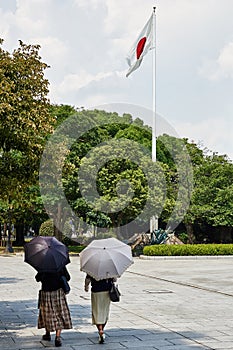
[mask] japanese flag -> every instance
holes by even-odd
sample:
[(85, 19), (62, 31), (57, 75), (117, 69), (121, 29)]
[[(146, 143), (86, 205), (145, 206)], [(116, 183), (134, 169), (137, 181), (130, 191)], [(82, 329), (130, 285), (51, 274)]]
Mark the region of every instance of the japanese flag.
[(143, 58), (147, 53), (149, 50), (154, 48), (152, 43), (153, 39), (153, 15), (155, 14), (152, 14), (148, 21), (139, 35), (137, 39), (133, 45), (126, 58), (127, 62), (129, 66), (129, 69), (126, 75), (127, 78), (134, 70), (135, 70), (139, 67), (141, 63)]

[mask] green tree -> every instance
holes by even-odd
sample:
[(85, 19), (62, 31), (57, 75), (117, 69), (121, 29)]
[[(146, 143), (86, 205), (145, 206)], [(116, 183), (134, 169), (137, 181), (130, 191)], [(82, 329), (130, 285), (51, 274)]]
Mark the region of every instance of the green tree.
[(219, 228), (220, 236), (220, 241), (232, 241), (231, 235), (233, 224), (233, 164), (229, 162), (226, 156), (212, 154), (205, 157), (200, 165), (195, 168), (195, 185), (190, 208), (190, 212), (193, 218), (198, 222), (205, 222), (210, 225)]
[[(14, 212), (14, 206), (18, 207), (22, 206), (22, 195), (29, 185), (35, 184), (38, 179), (39, 164), (45, 141), (47, 135), (53, 131), (53, 126), (54, 122), (53, 118), (49, 113), (49, 100), (47, 99), (49, 82), (44, 76), (44, 72), (49, 66), (42, 62), (39, 53), (40, 45), (27, 45), (19, 40), (19, 47), (14, 50), (12, 54), (0, 47), (0, 151), (0, 176), (1, 186), (0, 190), (1, 200), (6, 203), (7, 211), (11, 208), (13, 214)], [(0, 45), (4, 41), (0, 39)]]
[[(152, 169), (150, 152), (151, 140), (151, 131), (126, 122), (132, 122), (131, 115), (124, 115), (121, 117), (115, 113), (110, 113), (94, 110), (96, 111), (84, 111), (77, 114), (78, 119), (75, 123), (81, 129), (85, 129), (85, 123), (88, 123), (87, 132), (82, 133), (78, 140), (73, 142), (68, 156), (66, 162), (70, 163), (69, 172), (63, 171), (63, 184), (67, 198), (71, 206), (78, 216), (83, 218), (85, 222), (96, 225), (99, 227), (118, 227), (126, 224), (137, 217), (146, 202), (149, 202), (151, 207), (153, 201), (159, 208), (162, 198), (157, 188), (157, 196), (156, 200), (152, 201), (152, 193), (148, 194), (148, 185), (144, 170), (152, 174), (156, 173), (161, 175), (161, 171), (158, 163), (156, 170)], [(123, 145), (119, 143), (126, 139), (132, 140), (131, 144), (142, 145), (146, 151), (142, 152), (137, 149), (130, 149), (128, 144)], [(96, 200), (90, 197), (89, 194), (93, 187), (97, 180), (97, 190), (100, 198)], [(127, 206), (131, 193), (134, 193), (130, 207), (117, 213), (117, 209), (120, 202), (122, 207)], [(112, 213), (108, 214), (104, 214), (103, 207), (107, 202), (111, 202), (112, 208)], [(139, 166), (129, 159), (129, 154), (134, 155), (141, 164), (142, 170)], [(80, 182), (78, 178), (80, 166), (84, 169), (84, 180)], [(113, 152), (116, 159), (107, 160), (109, 155)], [(89, 196), (90, 201), (84, 199), (83, 194)], [(115, 140), (114, 145), (111, 145), (111, 140)], [(82, 186), (82, 194), (80, 190), (80, 183)], [(154, 175), (154, 182), (158, 181)], [(133, 188), (131, 192), (129, 183)], [(76, 129), (74, 125), (71, 129)], [(146, 220), (148, 224), (148, 216)], [(64, 129), (67, 127), (63, 125)]]
[(70, 116), (74, 115), (77, 111), (79, 109), (74, 107), (74, 106), (59, 104), (61, 105), (56, 104), (52, 104), (51, 106), (50, 104), (49, 111), (50, 115), (54, 118), (56, 127), (60, 125), (63, 122)]
[[(157, 141), (158, 147), (157, 159), (161, 161), (164, 165), (164, 173), (166, 178), (167, 190), (167, 194), (165, 203), (161, 217), (161, 224), (166, 224), (167, 229), (174, 229), (182, 222), (189, 207), (193, 186), (193, 166), (189, 151), (189, 145), (187, 139), (181, 139), (164, 134), (164, 135), (159, 136)], [(192, 235), (189, 230), (190, 240)]]
[[(189, 143), (187, 139), (180, 139), (167, 135), (162, 135), (157, 138), (157, 160), (156, 165), (151, 163), (150, 159), (151, 147), (151, 129), (138, 119), (134, 122), (131, 115), (125, 113), (122, 118), (118, 114), (99, 110), (87, 111), (64, 105), (58, 106), (54, 105), (52, 109), (53, 116), (57, 116), (57, 122), (61, 127), (62, 131), (59, 135), (55, 148), (62, 153), (54, 159), (55, 163), (59, 160), (58, 168), (63, 167), (62, 176), (54, 185), (55, 192), (51, 192), (50, 201), (54, 217), (61, 217), (64, 224), (68, 219), (67, 214), (67, 201), (63, 206), (60, 189), (64, 191), (69, 204), (82, 222), (100, 227), (122, 227), (137, 217), (147, 201), (155, 202), (154, 210), (158, 211), (164, 199), (164, 192), (159, 190), (155, 184), (160, 184), (162, 188), (166, 187), (166, 196), (159, 222), (162, 227), (176, 225), (181, 223), (185, 226), (190, 243), (194, 242), (197, 234), (195, 230), (197, 224), (204, 223), (213, 226), (219, 226), (222, 232), (231, 231), (232, 221), (232, 179), (231, 174), (232, 166), (226, 158), (217, 156), (207, 157), (201, 147), (193, 143)], [(130, 159), (127, 153), (128, 143), (125, 144), (125, 149), (120, 146), (121, 140), (129, 140), (143, 146), (147, 151), (148, 159), (135, 148), (131, 153), (141, 160), (141, 168)], [(143, 169), (147, 169), (150, 174), (160, 174), (154, 183), (154, 193), (148, 193), (148, 186)], [(80, 168), (85, 168), (83, 181), (79, 182), (79, 174)], [(103, 211), (107, 203), (111, 203), (112, 210)], [(114, 151), (117, 159), (108, 159), (109, 154)], [(48, 153), (50, 161), (53, 157), (54, 147)], [(95, 186), (99, 196), (94, 196), (92, 191)], [(144, 214), (149, 222), (150, 213), (146, 210)], [(139, 228), (141, 223), (145, 218), (140, 218), (137, 223)], [(205, 175), (207, 169), (210, 174), (208, 180)], [(111, 146), (111, 140), (117, 141)], [(124, 209), (119, 211), (119, 205)], [(52, 169), (58, 167), (54, 165)]]

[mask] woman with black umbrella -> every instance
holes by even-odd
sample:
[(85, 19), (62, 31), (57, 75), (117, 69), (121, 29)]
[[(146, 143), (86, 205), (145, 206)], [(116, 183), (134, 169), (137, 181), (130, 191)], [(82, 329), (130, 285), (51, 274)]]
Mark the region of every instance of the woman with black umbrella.
[(38, 272), (35, 277), (37, 282), (41, 282), (42, 284), (39, 294), (38, 309), (39, 307), (38, 328), (45, 328), (46, 332), (41, 339), (50, 341), (51, 337), (50, 333), (56, 331), (55, 342), (55, 346), (58, 347), (62, 345), (61, 340), (61, 333), (62, 329), (68, 329), (72, 328), (72, 323), (65, 293), (70, 292), (65, 288), (70, 278), (70, 276), (65, 266), (70, 262), (69, 257), (68, 250), (66, 246), (55, 238), (50, 236), (44, 237), (39, 236), (34, 238), (24, 246), (25, 252), (25, 261), (35, 268)]
[(70, 280), (70, 276), (65, 266), (62, 270), (56, 273), (52, 273), (38, 272), (35, 277), (37, 282), (41, 282), (42, 286), (39, 295), (39, 300), (38, 304), (39, 310), (38, 325), (38, 329), (45, 328), (46, 332), (42, 337), (43, 340), (51, 341), (51, 337), (50, 333), (56, 331), (55, 342), (55, 346), (58, 347), (62, 345), (61, 338), (61, 333), (62, 329), (68, 329), (72, 328), (72, 324), (69, 310), (61, 278), (61, 276), (65, 276), (68, 282)]

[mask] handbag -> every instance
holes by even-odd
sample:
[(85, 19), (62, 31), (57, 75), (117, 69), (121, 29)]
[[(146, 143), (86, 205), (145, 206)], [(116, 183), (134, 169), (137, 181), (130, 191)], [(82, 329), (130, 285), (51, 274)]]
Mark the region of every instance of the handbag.
[(116, 286), (114, 282), (113, 282), (111, 287), (109, 291), (110, 300), (113, 302), (119, 302), (120, 300), (120, 296), (121, 294), (119, 290), (117, 284)]
[(70, 291), (70, 287), (68, 282), (65, 276), (63, 275), (60, 277), (62, 288), (65, 294), (68, 294)]

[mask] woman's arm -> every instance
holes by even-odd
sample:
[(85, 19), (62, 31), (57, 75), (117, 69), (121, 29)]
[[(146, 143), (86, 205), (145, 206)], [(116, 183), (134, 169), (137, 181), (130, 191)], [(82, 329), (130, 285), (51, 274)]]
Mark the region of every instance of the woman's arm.
[(64, 267), (62, 273), (66, 278), (68, 282), (71, 278), (70, 275), (66, 267)]
[(91, 281), (90, 276), (86, 275), (85, 281), (84, 284), (84, 289), (87, 293), (89, 290), (89, 285)]

